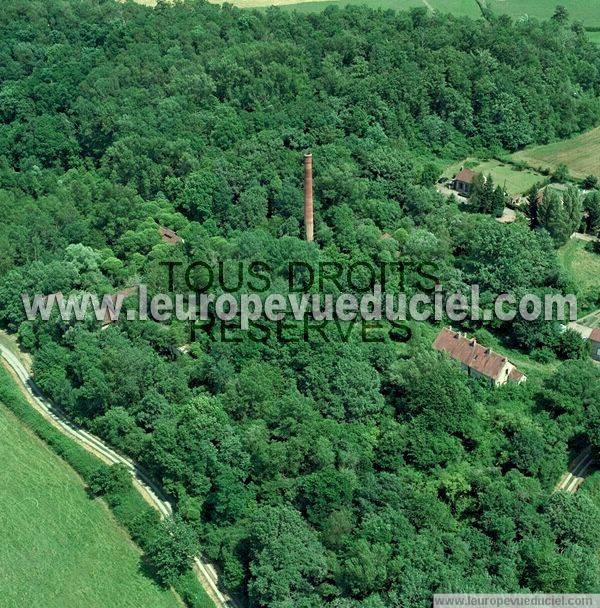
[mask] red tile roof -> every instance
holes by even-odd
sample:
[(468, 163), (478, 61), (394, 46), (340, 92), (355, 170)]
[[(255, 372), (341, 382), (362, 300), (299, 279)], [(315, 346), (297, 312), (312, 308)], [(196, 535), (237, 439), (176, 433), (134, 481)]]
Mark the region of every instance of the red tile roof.
[(455, 177), (455, 181), (467, 183), (472, 183), (476, 175), (476, 173), (472, 170), (467, 168), (463, 168)]
[(525, 375), (517, 369), (513, 368), (509, 374), (509, 379), (517, 383), (522, 381), (525, 377)]
[(455, 332), (449, 328), (444, 328), (437, 337), (433, 345), (436, 350), (446, 352), (453, 358), (458, 360), (465, 365), (479, 373), (487, 377), (495, 380), (499, 378), (501, 372), (507, 362), (506, 357), (496, 353), (490, 349), (478, 344), (475, 339), (469, 339), (457, 332)]
[(590, 340), (600, 343), (600, 328), (596, 328), (591, 332), (590, 336)]

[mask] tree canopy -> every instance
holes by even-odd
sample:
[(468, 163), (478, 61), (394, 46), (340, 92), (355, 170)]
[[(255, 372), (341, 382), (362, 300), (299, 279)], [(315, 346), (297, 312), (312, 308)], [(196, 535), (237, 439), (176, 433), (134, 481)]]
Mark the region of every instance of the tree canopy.
[[(533, 223), (498, 224), (505, 193), (489, 179), (476, 192), (477, 208), (468, 214), (432, 188), (443, 163), (483, 149), (490, 154), (565, 137), (595, 125), (600, 117), (600, 49), (563, 26), (563, 10), (550, 21), (459, 18), (418, 9), (396, 12), (355, 7), (329, 8), (316, 15), (277, 10), (249, 11), (192, 0), (149, 7), (106, 0), (4, 0), (0, 17), (0, 322), (32, 352), (35, 381), (67, 414), (149, 468), (176, 503), (176, 517), (147, 544), (148, 563), (167, 584), (180, 574), (198, 547), (221, 567), (224, 584), (257, 608), (415, 608), (431, 606), (431, 593), (459, 590), (478, 592), (599, 592), (598, 533), (580, 522), (598, 520), (598, 506), (592, 500), (551, 493), (567, 464), (568, 449), (584, 438), (599, 447), (599, 370), (583, 357), (582, 343), (550, 322), (534, 326), (483, 321), (463, 324), (507, 346), (547, 354), (553, 363), (526, 385), (493, 389), (465, 376), (456, 364), (431, 351), (432, 326), (415, 327), (410, 343), (364, 341), (353, 331), (286, 343), (269, 334), (265, 340), (215, 341), (199, 330), (193, 344), (183, 323), (118, 322), (102, 330), (96, 321), (25, 320), (20, 293), (110, 293), (142, 282), (155, 294), (169, 289), (165, 261), (179, 264), (262, 261), (275, 269), (266, 293), (286, 289), (289, 262), (394, 265), (402, 255), (408, 291), (418, 289), (417, 268), (433, 266), (444, 287), (461, 292), (477, 282), (485, 302), (502, 292), (553, 294), (566, 286), (555, 250), (580, 224), (584, 211), (591, 232), (600, 228), (599, 194), (544, 195)], [(309, 149), (315, 158), (315, 244), (302, 241), (302, 154)], [(93, 477), (93, 491), (100, 494), (122, 484), (122, 470), (101, 470)], [(354, 291), (346, 276), (328, 283), (324, 292)], [(158, 226), (174, 229), (183, 240), (174, 246), (162, 241)], [(187, 292), (184, 273), (175, 272), (173, 290)], [(191, 279), (206, 281), (207, 270), (196, 266)]]

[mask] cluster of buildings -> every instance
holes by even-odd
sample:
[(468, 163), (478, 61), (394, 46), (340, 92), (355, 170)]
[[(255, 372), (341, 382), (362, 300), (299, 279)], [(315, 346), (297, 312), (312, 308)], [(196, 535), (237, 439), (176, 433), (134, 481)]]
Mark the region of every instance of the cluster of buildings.
[[(465, 372), (471, 377), (484, 378), (493, 386), (500, 386), (509, 382), (522, 383), (528, 378), (521, 372), (504, 356), (478, 343), (475, 338), (470, 338), (448, 327), (443, 329), (436, 338), (433, 344), (435, 350), (446, 353), (453, 359), (458, 361)], [(310, 242), (314, 240), (314, 223), (312, 155), (307, 153), (304, 158), (304, 211), (305, 239)], [(448, 185), (466, 197), (470, 194), (477, 173), (470, 168), (462, 168)], [(158, 225), (158, 232), (163, 242), (172, 245), (176, 245), (184, 241), (174, 230)], [(592, 331), (589, 337), (592, 358), (600, 362), (600, 327)], [(126, 297), (134, 293), (138, 287), (131, 287), (112, 294), (113, 305), (119, 296)], [(106, 327), (115, 321), (114, 312), (107, 310), (102, 325)], [(391, 236), (386, 234), (383, 238)]]

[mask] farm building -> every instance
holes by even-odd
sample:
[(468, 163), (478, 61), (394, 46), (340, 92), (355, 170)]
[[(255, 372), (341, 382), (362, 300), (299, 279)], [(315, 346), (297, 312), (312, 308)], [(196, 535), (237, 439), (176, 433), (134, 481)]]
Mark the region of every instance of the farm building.
[(592, 332), (589, 337), (591, 348), (591, 355), (594, 360), (600, 361), (600, 328), (595, 328)]
[(481, 345), (473, 338), (469, 338), (449, 328), (445, 328), (438, 335), (433, 345), (434, 350), (448, 353), (450, 357), (460, 362), (462, 369), (466, 371), (469, 376), (486, 378), (492, 386), (499, 386), (511, 381), (520, 383), (526, 380), (526, 376), (519, 371), (507, 358)]
[(473, 182), (475, 178), (476, 174), (473, 170), (466, 168), (462, 168), (458, 174), (454, 178), (451, 184), (453, 189), (457, 190), (460, 194), (466, 195), (470, 194)]

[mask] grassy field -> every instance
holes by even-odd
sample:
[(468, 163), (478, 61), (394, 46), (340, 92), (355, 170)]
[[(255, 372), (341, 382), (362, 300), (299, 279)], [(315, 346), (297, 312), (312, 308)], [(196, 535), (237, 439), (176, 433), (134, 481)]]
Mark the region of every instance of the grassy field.
[[(479, 8), (475, 0), (321, 0), (310, 0), (306, 1), (290, 0), (233, 0), (233, 5), (251, 7), (277, 5), (290, 7), (305, 12), (310, 12), (322, 10), (327, 6), (363, 5), (379, 8), (402, 10), (417, 6), (452, 14), (459, 16), (464, 15), (477, 18), (481, 16)], [(519, 18), (527, 16), (543, 19), (550, 18), (553, 14), (558, 0), (487, 0), (487, 5), (497, 14), (506, 14), (514, 18)], [(595, 4), (595, 0), (567, 0), (566, 4), (571, 20), (580, 20), (587, 26), (600, 26), (600, 11)], [(153, 0), (142, 0), (147, 4)]]
[(0, 546), (0, 608), (20, 608), (26, 606), (52, 608), (137, 608), (141, 606), (156, 608), (175, 608), (181, 605), (170, 591), (161, 589), (141, 572), (139, 566), (140, 553), (115, 521), (104, 503), (87, 497), (82, 481), (73, 471), (9, 412), (0, 405), (0, 516), (2, 539)]
[[(336, 5), (341, 7), (349, 5), (361, 5), (376, 8), (404, 10), (414, 7), (423, 7), (445, 13), (451, 13), (458, 16), (464, 15), (477, 18), (481, 16), (480, 10), (475, 0), (226, 0), (231, 4), (241, 7), (251, 8), (256, 7), (282, 6), (303, 12), (313, 12), (322, 10), (328, 6)], [(517, 19), (527, 16), (542, 19), (550, 18), (553, 14), (558, 0), (484, 0), (488, 6), (497, 14), (505, 14)], [(563, 3), (569, 12), (570, 19), (582, 21), (585, 25), (591, 27), (600, 26), (600, 11), (596, 4), (596, 0), (568, 0)], [(152, 6), (156, 5), (156, 0), (135, 0), (141, 4)], [(589, 33), (595, 42), (600, 43), (600, 33)], [(214, 3), (221, 3), (225, 0), (208, 0)]]
[(585, 26), (600, 26), (600, 10), (596, 0), (568, 0), (561, 2), (557, 0), (487, 0), (487, 5), (497, 14), (506, 14), (514, 18), (518, 18), (525, 15), (542, 19), (550, 18), (553, 14), (557, 4), (562, 4), (568, 9), (570, 20), (579, 20), (583, 22)]
[(313, 12), (322, 10), (328, 6), (337, 6), (358, 5), (384, 9), (405, 10), (415, 7), (419, 7), (457, 15), (466, 15), (476, 17), (481, 15), (480, 10), (474, 0), (307, 0), (260, 0), (232, 0), (235, 5), (249, 7), (277, 5), (303, 12)]
[[(341, 7), (349, 5), (363, 5), (372, 8), (377, 8), (401, 10), (406, 10), (413, 7), (424, 7), (423, 0), (317, 0), (300, 1), (296, 0), (232, 0), (231, 3), (239, 7), (256, 8), (262, 8), (272, 6), (280, 6), (286, 9), (290, 8), (302, 12), (317, 12), (325, 9), (326, 7), (335, 5)], [(216, 0), (210, 0), (210, 1), (219, 3)]]
[[(341, 7), (349, 5), (358, 5), (385, 9), (404, 10), (415, 7), (422, 7), (444, 13), (451, 13), (457, 16), (481, 17), (481, 12), (475, 0), (227, 0), (231, 4), (243, 8), (262, 8), (272, 6), (278, 6), (303, 12), (317, 12), (334, 5)], [(527, 16), (542, 19), (550, 18), (554, 12), (558, 0), (484, 0), (491, 9), (497, 14), (505, 14), (517, 19)], [(569, 12), (570, 19), (582, 21), (585, 25), (591, 27), (600, 26), (600, 11), (595, 4), (596, 0), (567, 0), (564, 4)], [(600, 32), (590, 32), (590, 37), (595, 43), (600, 43)], [(155, 6), (157, 0), (135, 0), (140, 4)], [(219, 4), (226, 0), (209, 0), (211, 2)]]
[(578, 290), (578, 297), (581, 301), (581, 304), (597, 301), (598, 295), (600, 291), (600, 256), (590, 251), (586, 248), (587, 243), (583, 241), (574, 239), (570, 239), (558, 252), (559, 260), (568, 273), (573, 277)]
[(470, 168), (485, 175), (491, 174), (495, 183), (504, 186), (509, 194), (518, 194), (526, 192), (532, 185), (544, 179), (543, 176), (532, 170), (517, 171), (513, 166), (501, 163), (500, 161), (494, 159), (483, 161), (472, 158), (468, 158), (460, 162), (454, 163), (446, 168), (444, 172), (444, 176), (450, 178), (454, 176), (459, 170), (462, 165)]
[(531, 147), (518, 152), (513, 155), (514, 160), (524, 161), (534, 167), (538, 167), (554, 169), (558, 164), (565, 163), (573, 176), (581, 178), (591, 174), (600, 175), (600, 126), (592, 130), (570, 139), (542, 146)]
[(596, 32), (588, 32), (587, 34), (588, 36), (594, 43), (599, 44), (600, 44), (600, 31)]
[[(231, 4), (240, 7), (246, 7), (291, 6), (295, 9), (305, 12), (319, 11), (331, 5), (343, 6), (350, 5), (364, 5), (373, 8), (404, 10), (414, 7), (423, 7), (432, 10), (460, 15), (480, 16), (480, 12), (474, 0), (306, 0), (226, 0)], [(139, 3), (151, 6), (156, 5), (156, 0), (135, 0)], [(225, 0), (208, 0), (214, 3), (221, 3)]]

